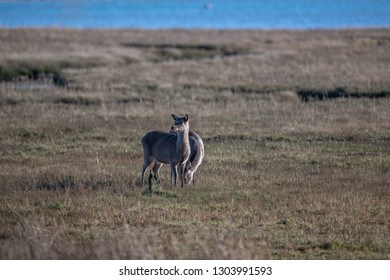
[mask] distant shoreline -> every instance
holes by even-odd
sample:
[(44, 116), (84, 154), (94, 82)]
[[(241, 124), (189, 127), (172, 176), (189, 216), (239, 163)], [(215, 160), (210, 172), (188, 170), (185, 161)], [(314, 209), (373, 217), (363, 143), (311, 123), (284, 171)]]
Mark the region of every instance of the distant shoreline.
[(27, 26), (15, 27), (10, 27), (0, 26), (0, 30), (55, 30), (78, 31), (88, 30), (93, 31), (189, 31), (187, 32), (196, 31), (217, 31), (238, 32), (253, 31), (255, 32), (260, 31), (270, 32), (274, 31), (279, 32), (291, 32), (298, 31), (296, 32), (325, 31), (355, 31), (386, 30), (390, 29), (390, 26), (366, 27), (353, 27), (331, 28), (295, 28), (297, 29), (289, 28), (246, 28), (242, 29), (238, 28), (237, 29), (233, 28), (135, 28), (131, 27), (117, 28), (88, 28), (66, 27), (60, 27), (56, 26), (44, 27)]
[(308, 30), (386, 28), (390, 28), (390, 2), (381, 0), (348, 0), (340, 1), (336, 0), (320, 1), (294, 0), (262, 1), (244, 0), (240, 1), (228, 0), (198, 1), (180, 1), (176, 0), (162, 1), (149, 0), (139, 1), (99, 1), (95, 0), (85, 1), (62, 1), (49, 0), (45, 1), (14, 1), (0, 2), (0, 25), (9, 28), (29, 27), (44, 28), (119, 29), (143, 29), (150, 30), (183, 29), (190, 30), (194, 29), (239, 30)]

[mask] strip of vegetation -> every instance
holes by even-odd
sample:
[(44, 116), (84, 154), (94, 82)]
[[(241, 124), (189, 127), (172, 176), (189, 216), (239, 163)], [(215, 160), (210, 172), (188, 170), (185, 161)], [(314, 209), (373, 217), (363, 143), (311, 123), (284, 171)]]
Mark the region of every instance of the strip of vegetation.
[(4, 98), (0, 97), (0, 105), (5, 105), (14, 106), (22, 104), (24, 101), (25, 100), (21, 100), (9, 97), (8, 98)]
[(120, 103), (126, 104), (131, 103), (154, 103), (155, 100), (151, 98), (145, 97), (125, 97), (117, 99), (117, 102)]
[(293, 140), (289, 138), (281, 136), (268, 136), (258, 137), (253, 135), (239, 134), (234, 134), (232, 135), (219, 135), (208, 137), (203, 139), (205, 143), (206, 142), (233, 142), (248, 141), (263, 142), (267, 141), (268, 142), (290, 142)]
[(57, 66), (53, 65), (39, 63), (35, 63), (24, 61), (19, 62), (10, 62), (3, 64), (5, 65), (0, 65), (0, 81), (10, 81), (18, 78), (22, 76), (26, 76), (30, 79), (38, 79), (41, 75), (45, 75), (57, 73), (57, 74), (61, 71)]
[(383, 90), (379, 91), (365, 92), (354, 91), (339, 87), (334, 89), (325, 89), (321, 90), (313, 89), (301, 89), (297, 91), (298, 96), (304, 101), (307, 102), (311, 100), (323, 100), (339, 98), (381, 98), (390, 97), (390, 91)]
[(9, 60), (0, 62), (0, 82), (9, 82), (29, 80), (50, 80), (56, 86), (67, 86), (69, 82), (63, 73), (62, 70), (67, 68), (86, 69), (99, 66), (100, 62), (94, 59), (84, 59), (75, 61), (71, 60), (55, 61), (29, 60)]
[(137, 48), (150, 50), (154, 53), (152, 61), (157, 62), (172, 60), (194, 60), (206, 58), (212, 58), (218, 56), (226, 57), (227, 56), (234, 56), (247, 53), (249, 51), (245, 48), (232, 45), (224, 45), (202, 44), (154, 44), (130, 43), (124, 43), (123, 46), (133, 48)]
[(68, 81), (61, 71), (60, 65), (58, 63), (54, 63), (38, 61), (8, 61), (0, 64), (0, 82), (10, 82), (20, 80), (38, 80), (51, 79), (54, 85), (59, 86), (66, 86), (68, 83)]
[(47, 190), (64, 189), (75, 186), (75, 180), (73, 177), (69, 176), (70, 177), (61, 178), (56, 181), (56, 180), (49, 179), (47, 178), (44, 180), (40, 181), (36, 184), (36, 188), (39, 189), (43, 190), (45, 189)]
[(208, 84), (210, 85), (192, 84), (184, 84), (182, 88), (186, 90), (195, 89), (199, 89), (199, 88), (216, 92), (220, 92), (229, 91), (233, 93), (234, 94), (247, 94), (258, 93), (256, 94), (270, 93), (279, 92), (284, 90), (288, 90), (288, 89), (280, 86), (266, 85), (246, 84), (224, 85), (216, 85)]
[(102, 100), (97, 98), (93, 98), (78, 96), (67, 96), (65, 97), (60, 97), (54, 100), (54, 103), (57, 104), (76, 105), (83, 105), (87, 106), (96, 105), (100, 105), (102, 102)]
[(290, 90), (296, 92), (303, 102), (307, 102), (311, 100), (325, 100), (339, 98), (370, 98), (370, 99), (390, 97), (390, 90), (384, 89), (352, 89), (340, 87), (337, 87), (333, 89), (307, 89), (303, 88), (297, 89), (293, 89), (281, 86), (273, 85), (240, 84), (230, 85), (216, 85), (208, 84), (210, 85), (194, 84), (183, 84), (182, 86), (184, 90), (201, 89), (217, 92), (221, 92), (228, 91), (234, 94), (264, 94), (275, 93)]

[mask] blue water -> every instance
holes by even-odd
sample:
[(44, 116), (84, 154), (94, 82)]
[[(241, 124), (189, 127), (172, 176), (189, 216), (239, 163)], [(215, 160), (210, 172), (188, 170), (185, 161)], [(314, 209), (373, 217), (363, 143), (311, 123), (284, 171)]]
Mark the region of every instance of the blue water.
[(58, 0), (56, 1), (0, 1), (0, 26), (13, 28), (20, 27), (51, 27), (74, 28), (139, 28), (156, 29), (179, 28), (246, 29), (310, 29), (333, 28), (386, 27), (390, 27), (390, 0), (257, 0), (212, 0), (208, 1), (196, 0), (123, 0), (119, 1), (75, 0)]

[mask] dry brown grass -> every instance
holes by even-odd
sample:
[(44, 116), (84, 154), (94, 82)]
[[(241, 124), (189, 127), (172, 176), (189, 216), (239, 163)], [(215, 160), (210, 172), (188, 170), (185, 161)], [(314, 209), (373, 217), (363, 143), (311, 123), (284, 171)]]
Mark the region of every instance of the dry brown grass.
[[(208, 31), (168, 30), (164, 31), (118, 30), (58, 30), (50, 29), (16, 30), (0, 29), (0, 67), (14, 76), (0, 84), (0, 258), (5, 259), (328, 259), (390, 259), (390, 122), (390, 98), (345, 98), (302, 101), (297, 94), (301, 89), (324, 93), (335, 92), (364, 96), (389, 95), (390, 33), (389, 29), (377, 30), (306, 31)], [(171, 112), (189, 113), (192, 129), (204, 137), (206, 157), (197, 174), (198, 184), (183, 189), (169, 187), (169, 170), (164, 167), (162, 187), (155, 187), (153, 195), (138, 187), (142, 160), (141, 137), (149, 130), (167, 130), (171, 124)], [(67, 80), (67, 86), (54, 85), (49, 74), (43, 71), (34, 79), (16, 74), (15, 67), (28, 64), (31, 69), (53, 69)]]

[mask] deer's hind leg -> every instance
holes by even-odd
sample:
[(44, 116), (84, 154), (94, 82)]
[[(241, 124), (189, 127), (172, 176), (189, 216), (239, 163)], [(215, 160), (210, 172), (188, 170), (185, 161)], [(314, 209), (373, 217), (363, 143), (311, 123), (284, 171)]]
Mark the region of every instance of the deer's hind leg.
[(160, 175), (159, 173), (161, 168), (162, 168), (163, 164), (159, 162), (155, 161), (155, 162), (152, 169), (153, 175), (153, 176), (156, 180), (159, 185), (161, 184)]
[[(151, 166), (154, 161), (154, 157), (144, 156), (144, 162), (141, 175), (141, 187), (143, 187), (144, 181), (144, 176), (147, 169)], [(150, 191), (151, 191), (151, 181), (149, 178), (149, 183), (148, 183)]]

